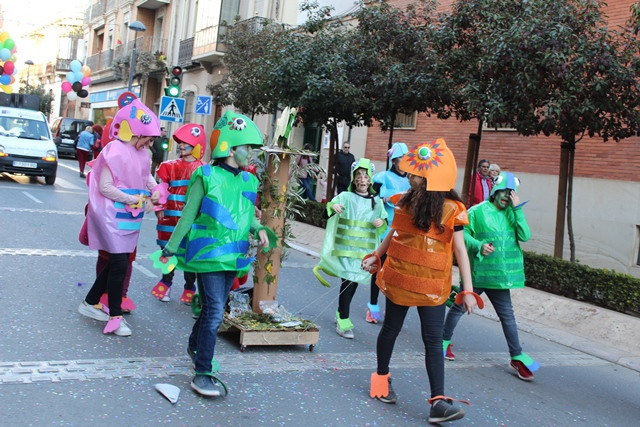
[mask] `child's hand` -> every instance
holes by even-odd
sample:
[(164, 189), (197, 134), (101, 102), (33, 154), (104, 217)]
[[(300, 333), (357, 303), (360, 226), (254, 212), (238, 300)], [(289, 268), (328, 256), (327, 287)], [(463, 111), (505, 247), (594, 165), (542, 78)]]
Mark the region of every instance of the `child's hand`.
[(379, 219), (375, 219), (372, 223), (374, 226), (375, 227), (377, 228), (383, 225), (384, 223), (384, 221), (382, 219), (378, 218)]
[(481, 252), (483, 256), (487, 256), (494, 252), (495, 249), (494, 248), (492, 244), (493, 243), (484, 243), (486, 244), (482, 244), (481, 251)]
[(150, 200), (154, 205), (158, 204), (161, 194), (159, 191), (154, 191), (151, 196), (150, 199)]
[(267, 233), (264, 229), (258, 232), (259, 240), (258, 246), (267, 247), (269, 246), (269, 241)]
[(160, 210), (155, 212), (156, 214), (157, 219), (160, 220), (164, 218), (164, 211), (162, 210)]
[(477, 301), (474, 295), (475, 294), (469, 293), (471, 294), (465, 294), (463, 297), (463, 305), (464, 311), (465, 311), (469, 314), (471, 314), (476, 307), (477, 305)]
[(512, 204), (512, 206), (517, 206), (521, 204), (521, 201), (518, 195), (515, 191), (511, 191), (510, 197)]
[(339, 204), (335, 204), (331, 206), (332, 210), (337, 213), (340, 214), (345, 206)]
[(363, 270), (369, 272), (373, 269), (375, 269), (376, 262), (376, 258), (374, 257), (370, 257), (368, 258), (363, 260), (361, 264), (362, 271)]
[(255, 216), (257, 219), (261, 219), (262, 213), (262, 212), (258, 207), (254, 205), (254, 212)]

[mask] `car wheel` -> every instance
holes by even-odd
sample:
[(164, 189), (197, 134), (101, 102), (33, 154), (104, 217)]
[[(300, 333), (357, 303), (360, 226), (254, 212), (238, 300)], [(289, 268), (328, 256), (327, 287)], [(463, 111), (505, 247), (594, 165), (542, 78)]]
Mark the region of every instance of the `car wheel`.
[(54, 184), (56, 179), (56, 175), (53, 175), (49, 176), (44, 176), (46, 185), (52, 185)]

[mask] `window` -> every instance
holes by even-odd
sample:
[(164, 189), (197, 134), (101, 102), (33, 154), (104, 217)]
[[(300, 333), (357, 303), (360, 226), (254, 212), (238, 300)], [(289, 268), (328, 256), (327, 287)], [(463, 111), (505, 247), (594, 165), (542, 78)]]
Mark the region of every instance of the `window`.
[(408, 114), (406, 113), (398, 113), (396, 117), (394, 128), (397, 129), (416, 129), (417, 117), (417, 111)]
[(503, 131), (514, 132), (518, 131), (514, 128), (510, 127), (506, 124), (503, 124), (499, 123), (495, 125), (489, 125), (485, 120), (483, 123), (482, 130), (485, 131)]

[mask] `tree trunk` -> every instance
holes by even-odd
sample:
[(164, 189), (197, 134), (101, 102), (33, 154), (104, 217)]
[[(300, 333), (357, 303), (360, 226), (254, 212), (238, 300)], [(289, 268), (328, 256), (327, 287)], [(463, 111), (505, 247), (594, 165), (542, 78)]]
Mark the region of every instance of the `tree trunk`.
[(570, 144), (564, 141), (561, 145), (561, 152), (558, 183), (558, 191), (556, 213), (556, 225), (554, 247), (554, 257), (562, 259), (563, 257), (564, 229), (567, 198), (568, 175), (570, 151)]
[[(267, 206), (262, 215), (263, 223), (274, 231), (278, 238), (278, 246), (265, 252), (259, 247), (254, 272), (254, 288), (252, 302), (252, 310), (257, 313), (262, 313), (260, 306), (260, 301), (276, 301), (279, 274), (281, 265), (282, 247), (285, 226), (286, 190), (289, 178), (288, 174), (291, 156), (284, 153), (267, 153), (268, 162), (266, 178), (267, 182), (264, 182), (263, 196), (267, 199)], [(279, 157), (279, 162), (275, 161), (272, 157)], [(274, 193), (270, 189), (275, 189)]]
[(571, 143), (569, 150), (569, 156), (567, 180), (568, 187), (567, 196), (567, 228), (569, 240), (570, 250), (570, 261), (575, 262), (575, 237), (573, 232), (572, 215), (572, 205), (573, 183), (574, 162), (575, 156), (575, 143)]
[[(395, 124), (396, 113), (394, 112), (391, 117), (390, 124), (390, 128), (388, 146), (388, 150), (390, 150), (393, 144), (393, 135)], [(388, 170), (390, 166), (390, 160), (388, 156), (387, 155), (386, 164), (386, 169), (384, 170)]]
[(338, 147), (337, 146), (338, 142), (337, 131), (337, 125), (333, 119), (332, 122), (326, 127), (330, 134), (329, 155), (328, 159), (327, 176), (327, 191), (326, 200), (329, 201), (334, 197), (335, 193), (336, 182), (335, 177), (335, 167), (334, 162)]

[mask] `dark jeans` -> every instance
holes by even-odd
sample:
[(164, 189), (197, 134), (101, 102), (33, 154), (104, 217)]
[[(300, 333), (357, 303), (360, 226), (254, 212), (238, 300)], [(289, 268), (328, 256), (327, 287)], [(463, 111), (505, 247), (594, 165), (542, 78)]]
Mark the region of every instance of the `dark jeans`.
[[(445, 305), (429, 306), (416, 307), (420, 318), (422, 338), (425, 349), (425, 363), (430, 385), (431, 397), (444, 395), (444, 358), (442, 346), (442, 334), (445, 310)], [(402, 328), (409, 307), (397, 305), (387, 298), (386, 303), (386, 311), (383, 324), (377, 340), (377, 374), (384, 375), (389, 374), (389, 365), (396, 339)]]
[[(500, 320), (509, 349), (510, 356), (518, 356), (523, 352), (520, 344), (516, 320), (514, 314), (509, 290), (488, 289), (474, 288), (474, 292), (480, 295), (486, 293)], [(450, 309), (446, 317), (443, 333), (443, 340), (451, 340), (455, 328), (458, 322), (464, 313), (463, 306), (454, 304)]]
[(342, 279), (339, 298), (338, 312), (341, 319), (345, 319), (349, 318), (350, 310), (350, 305), (357, 288), (358, 284), (354, 282), (344, 279)]
[(236, 276), (236, 271), (219, 271), (221, 272), (197, 273), (198, 289), (202, 304), (202, 310), (192, 329), (188, 344), (190, 349), (196, 351), (195, 366), (195, 373), (205, 375), (212, 375), (212, 361), (217, 340), (217, 331), (223, 320), (224, 310), (233, 281)]
[[(185, 279), (184, 289), (194, 291), (195, 289), (196, 273), (188, 272), (184, 271), (184, 281)], [(173, 279), (175, 273), (175, 269), (170, 272), (170, 273), (162, 275), (161, 281), (171, 288)]]
[(101, 270), (85, 299), (88, 304), (94, 305), (98, 303), (103, 293), (108, 292), (108, 301), (110, 316), (122, 316), (121, 306), (122, 300), (123, 286), (129, 262), (130, 253), (110, 253), (106, 267)]
[[(132, 273), (132, 261), (128, 261), (126, 274), (125, 274), (123, 283), (122, 296), (127, 297), (131, 277)], [(103, 269), (108, 265), (108, 257), (103, 257), (99, 255), (96, 264), (96, 276), (98, 276)]]
[(306, 178), (299, 178), (299, 180), (304, 190), (302, 194), (302, 197), (308, 199), (315, 202), (315, 198), (312, 191), (311, 186), (311, 177), (307, 176)]

